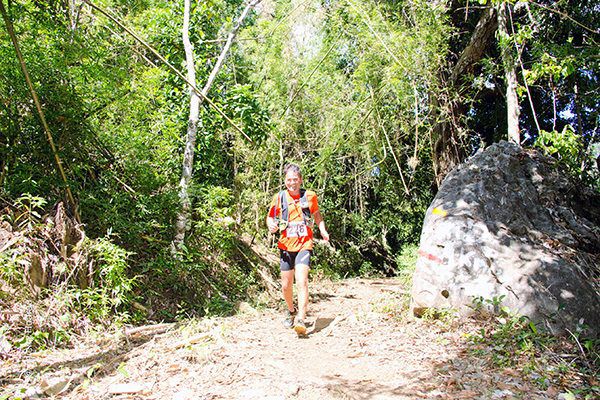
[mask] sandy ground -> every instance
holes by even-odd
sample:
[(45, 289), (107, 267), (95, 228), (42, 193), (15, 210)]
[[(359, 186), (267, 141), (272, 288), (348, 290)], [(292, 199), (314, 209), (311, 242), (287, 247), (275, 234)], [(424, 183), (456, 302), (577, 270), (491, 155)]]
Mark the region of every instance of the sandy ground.
[(556, 393), (539, 391), (510, 369), (494, 369), (482, 359), (472, 356), (462, 328), (408, 318), (397, 312), (406, 300), (405, 289), (394, 279), (365, 280), (354, 279), (337, 282), (312, 283), (307, 338), (298, 338), (293, 330), (282, 326), (283, 312), (272, 309), (257, 310), (244, 303), (236, 316), (192, 321), (176, 325), (158, 326), (155, 334), (151, 327), (106, 341), (100, 340), (77, 348), (31, 355), (18, 360), (4, 361), (0, 381), (6, 398), (47, 397), (73, 399), (371, 399), (536, 399), (557, 398)]

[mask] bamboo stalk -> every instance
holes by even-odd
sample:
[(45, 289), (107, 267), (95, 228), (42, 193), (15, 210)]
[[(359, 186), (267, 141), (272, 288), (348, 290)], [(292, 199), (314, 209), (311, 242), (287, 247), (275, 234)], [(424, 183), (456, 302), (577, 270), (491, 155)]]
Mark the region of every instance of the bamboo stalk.
[(69, 185), (66, 174), (63, 167), (62, 161), (59, 155), (48, 125), (38, 97), (34, 87), (27, 68), (11, 21), (4, 7), (3, 1), (0, 0), (0, 11), (4, 20), (6, 27), (13, 44), (18, 59), (28, 87), (36, 107), (37, 111), (45, 132), (53, 154), (60, 175), (65, 185), (65, 189), (75, 217), (78, 223), (82, 223), (77, 210), (77, 205)]

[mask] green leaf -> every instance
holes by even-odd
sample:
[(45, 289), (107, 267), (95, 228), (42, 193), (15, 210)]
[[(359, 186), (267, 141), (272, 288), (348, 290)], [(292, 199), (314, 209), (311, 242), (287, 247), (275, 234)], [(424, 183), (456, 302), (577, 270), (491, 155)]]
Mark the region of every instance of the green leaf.
[(570, 391), (569, 391), (560, 394), (562, 395), (564, 400), (576, 400), (576, 396)]

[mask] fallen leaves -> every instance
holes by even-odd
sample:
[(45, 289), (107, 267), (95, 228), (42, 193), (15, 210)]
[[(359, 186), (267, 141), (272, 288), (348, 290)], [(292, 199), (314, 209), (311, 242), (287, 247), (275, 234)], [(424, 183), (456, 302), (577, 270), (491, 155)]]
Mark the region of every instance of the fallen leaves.
[(148, 392), (148, 389), (146, 385), (138, 383), (122, 383), (124, 384), (118, 383), (120, 384), (114, 384), (109, 387), (108, 393), (112, 395), (123, 394), (133, 394), (145, 392)]
[[(598, 384), (595, 379), (553, 369), (543, 372), (549, 379), (547, 386), (540, 386), (533, 375), (524, 371), (524, 363), (519, 360), (514, 365), (499, 367), (491, 362), (488, 344), (471, 344), (467, 333), (481, 332), (481, 321), (453, 326), (442, 332), (436, 325), (422, 320), (385, 318), (385, 311), (374, 308), (373, 300), (389, 296), (389, 287), (350, 280), (326, 287), (311, 288), (327, 293), (335, 291), (336, 296), (325, 297), (312, 305), (314, 328), (308, 340), (299, 341), (280, 325), (281, 314), (272, 309), (258, 314), (247, 313), (227, 318), (190, 321), (173, 329), (169, 326), (144, 327), (123, 332), (108, 345), (96, 345), (60, 353), (42, 354), (19, 361), (6, 373), (7, 362), (2, 364), (1, 383), (10, 385), (13, 394), (17, 390), (40, 396), (95, 400), (108, 398), (193, 399), (240, 398), (241, 394), (260, 394), (270, 398), (287, 398), (328, 399), (335, 393), (344, 398), (366, 398), (377, 393), (386, 398), (462, 399), (548, 399), (569, 399), (569, 389), (587, 379), (589, 385)], [(564, 350), (555, 357), (565, 356), (573, 362), (574, 352)]]

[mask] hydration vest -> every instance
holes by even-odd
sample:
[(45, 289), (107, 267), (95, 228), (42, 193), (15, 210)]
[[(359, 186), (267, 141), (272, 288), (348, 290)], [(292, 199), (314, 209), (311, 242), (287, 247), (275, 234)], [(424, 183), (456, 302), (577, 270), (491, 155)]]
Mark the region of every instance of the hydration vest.
[[(286, 194), (287, 190), (283, 190), (279, 192), (280, 210), (281, 208), (280, 230), (284, 230), (286, 228), (289, 221), (289, 214), (287, 196)], [(302, 209), (304, 223), (308, 226), (312, 228), (312, 222), (310, 209), (309, 204), (307, 197), (307, 191), (304, 189), (300, 189), (300, 197), (299, 204)]]

